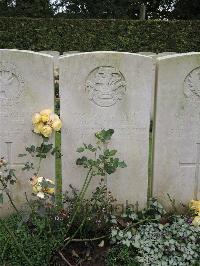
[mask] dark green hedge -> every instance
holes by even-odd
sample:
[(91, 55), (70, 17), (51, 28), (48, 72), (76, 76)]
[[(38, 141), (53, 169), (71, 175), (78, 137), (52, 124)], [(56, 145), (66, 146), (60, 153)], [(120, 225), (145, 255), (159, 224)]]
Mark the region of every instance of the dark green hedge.
[(168, 51), (183, 52), (196, 51), (200, 51), (200, 21), (157, 21), (111, 20), (79, 20), (55, 19), (40, 19), (18, 18), (4, 18), (0, 17), (0, 48), (11, 48), (37, 50), (57, 50), (61, 52), (72, 50), (84, 51), (105, 50), (128, 51), (132, 52), (145, 51), (159, 52)]

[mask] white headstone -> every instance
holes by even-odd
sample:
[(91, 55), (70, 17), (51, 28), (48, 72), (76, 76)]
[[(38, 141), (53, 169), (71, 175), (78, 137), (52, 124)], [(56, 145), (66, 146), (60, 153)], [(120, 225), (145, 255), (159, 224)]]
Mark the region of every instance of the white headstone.
[(200, 184), (200, 99), (200, 53), (189, 53), (179, 55), (169, 56), (158, 59), (158, 70), (156, 112), (155, 137), (154, 158), (154, 179), (153, 194), (161, 200), (166, 206), (170, 205), (167, 193), (178, 202), (186, 204), (192, 199), (200, 198), (199, 186)]
[(156, 59), (160, 57), (172, 55), (178, 54), (175, 52), (163, 52), (161, 53), (150, 55), (152, 58)]
[(150, 52), (138, 52), (138, 54), (146, 56), (151, 56), (156, 55), (156, 53)]
[(144, 56), (129, 53), (111, 52), (93, 52), (79, 54), (60, 58), (60, 83), (61, 105), (61, 115), (63, 123), (62, 135), (63, 173), (63, 191), (68, 190), (68, 185), (71, 184), (77, 188), (81, 187), (86, 173), (76, 165), (75, 160), (81, 155), (76, 153), (76, 149), (84, 143), (94, 143), (95, 140), (94, 133), (102, 129), (114, 128), (115, 132), (110, 145), (118, 150), (120, 158), (124, 160), (129, 167), (119, 170), (107, 179), (108, 188), (112, 193), (120, 202), (139, 203), (140, 208), (145, 206), (147, 195), (148, 171), (148, 157), (149, 135), (150, 113), (151, 93), (154, 80), (155, 67), (152, 59)]
[(53, 56), (54, 66), (54, 74), (57, 75), (59, 74), (59, 61), (60, 53), (57, 51), (42, 51), (38, 52), (41, 53)]
[[(52, 57), (46, 55), (42, 55), (38, 53), (30, 52), (7, 50), (0, 50), (0, 157), (4, 156), (9, 163), (9, 167), (16, 169), (17, 184), (11, 187), (12, 196), (17, 206), (21, 205), (21, 203), (25, 201), (25, 192), (27, 192), (30, 197), (31, 187), (29, 183), (29, 179), (35, 170), (34, 170), (28, 174), (20, 170), (25, 162), (29, 161), (29, 159), (33, 160), (33, 158), (27, 157), (18, 158), (18, 154), (25, 154), (25, 147), (32, 145), (39, 145), (41, 141), (40, 137), (32, 133), (32, 124), (31, 120), (34, 113), (46, 108), (54, 108), (53, 66), (53, 61)], [(46, 177), (54, 178), (55, 170), (54, 163), (55, 161), (53, 157), (46, 159), (46, 166), (42, 166), (40, 174)], [(4, 204), (0, 206), (0, 217), (13, 211), (7, 200)], [(53, 136), (52, 138), (52, 144), (54, 141)], [(38, 159), (33, 162), (37, 163)]]
[(80, 51), (69, 51), (67, 52), (63, 52), (63, 56), (69, 55), (72, 54), (80, 53)]

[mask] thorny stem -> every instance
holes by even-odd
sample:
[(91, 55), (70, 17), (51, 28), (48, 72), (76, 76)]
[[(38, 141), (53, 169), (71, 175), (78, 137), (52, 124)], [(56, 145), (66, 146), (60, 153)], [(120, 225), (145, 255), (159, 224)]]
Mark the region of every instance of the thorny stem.
[(128, 230), (133, 227), (143, 223), (147, 221), (157, 221), (161, 219), (155, 218), (151, 219), (147, 218), (145, 219), (144, 219), (133, 224), (132, 224), (124, 229), (122, 230), (124, 231)]
[[(93, 168), (90, 168), (85, 179), (84, 183), (79, 196), (77, 200), (76, 199), (75, 208), (74, 212), (72, 212), (72, 217), (70, 221), (69, 220), (69, 225), (71, 226), (76, 216), (77, 212), (79, 208), (79, 202), (83, 199), (87, 189), (92, 178), (92, 174), (91, 173), (92, 169)], [(91, 174), (90, 179), (89, 177), (90, 174)], [(68, 228), (67, 233), (69, 230)], [(88, 179), (88, 177), (89, 178), (89, 182)]]
[(44, 139), (42, 143), (41, 142), (42, 149), (41, 149), (39, 161), (37, 171), (35, 175), (38, 176), (39, 171), (40, 171), (42, 159), (43, 159), (41, 155), (43, 153), (43, 149)]
[[(67, 246), (74, 238), (79, 231), (80, 231), (84, 224), (87, 217), (87, 214), (86, 214), (82, 222), (78, 228), (72, 236), (67, 239), (67, 243), (65, 244), (63, 248)], [(83, 196), (83, 198), (89, 185), (93, 175), (91, 174), (90, 178), (87, 183)], [(98, 197), (96, 197), (94, 204), (96, 204), (96, 203), (98, 199)], [(103, 236), (104, 239), (106, 236)], [(99, 238), (100, 239), (103, 237)], [(78, 211), (78, 208), (77, 209)]]
[[(97, 241), (105, 238), (109, 236), (110, 235), (105, 235), (98, 237), (94, 238), (90, 238), (86, 239), (88, 238), (84, 239), (72, 239), (71, 242), (88, 242)], [(67, 238), (66, 241), (70, 239), (68, 238)]]
[[(12, 199), (8, 191), (6, 189), (5, 192), (7, 196), (8, 197), (10, 202), (12, 206), (15, 210), (17, 213), (18, 214), (20, 214)], [(3, 187), (3, 188), (7, 188), (7, 186), (0, 177), (0, 181)]]

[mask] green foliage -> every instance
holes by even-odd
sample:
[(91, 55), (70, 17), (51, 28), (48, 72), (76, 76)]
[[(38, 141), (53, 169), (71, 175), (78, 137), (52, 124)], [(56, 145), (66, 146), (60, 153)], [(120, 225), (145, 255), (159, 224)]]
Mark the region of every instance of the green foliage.
[[(52, 219), (47, 219), (46, 215), (45, 217), (38, 216), (30, 220), (26, 223), (21, 223), (21, 217), (15, 215), (0, 221), (0, 265), (4, 265), (21, 266), (21, 265), (28, 266), (33, 265), (31, 266), (49, 265), (49, 261), (51, 257), (53, 252), (59, 247), (59, 243), (63, 241), (65, 228), (62, 222), (56, 219), (52, 215)], [(23, 252), (28, 259), (27, 262), (23, 257), (21, 252)], [(3, 225), (7, 224), (8, 232)]]
[(167, 51), (182, 52), (199, 51), (200, 33), (200, 21), (148, 21), (114, 20), (86, 20), (46, 19), (12, 18), (1, 18), (0, 19), (0, 48), (13, 48), (38, 51), (41, 50), (57, 50), (63, 52), (71, 50), (84, 51), (110, 50), (136, 52), (143, 51), (160, 52)]
[[(142, 211), (138, 213), (131, 211), (127, 212), (120, 217), (111, 216), (111, 222), (113, 225), (111, 231), (111, 241), (114, 245), (114, 250), (116, 245), (121, 245), (127, 247), (125, 249), (129, 255), (128, 258), (131, 257), (138, 261), (139, 265), (172, 265), (176, 266), (179, 265), (188, 266), (193, 265), (199, 261), (200, 261), (200, 247), (199, 243), (200, 239), (200, 227), (196, 225), (196, 227), (191, 224), (191, 218), (182, 215), (167, 215), (162, 206), (156, 200), (152, 200), (148, 209)], [(108, 255), (108, 259), (110, 262), (110, 252)]]
[(146, 8), (146, 18), (151, 19), (199, 19), (199, 12), (200, 4), (199, 0), (150, 0), (152, 1), (144, 0), (95, 0), (97, 1), (89, 0), (20, 0), (0, 0), (0, 16), (7, 16), (42, 17), (48, 17), (50, 16), (70, 18), (89, 18), (112, 19), (138, 19), (140, 15), (140, 9), (143, 4)]
[(31, 17), (46, 17), (53, 16), (53, 7), (50, 3), (50, 0), (1, 0), (0, 5), (0, 15), (9, 16)]
[(108, 252), (106, 258), (106, 265), (109, 266), (120, 266), (124, 265), (129, 266), (140, 266), (141, 264), (136, 260), (134, 256), (135, 252), (134, 248), (129, 248), (126, 246), (119, 245), (112, 247)]
[[(82, 239), (87, 238), (91, 239), (92, 238), (102, 236), (102, 234), (107, 235), (110, 225), (109, 218), (112, 212), (112, 205), (115, 201), (111, 194), (107, 192), (107, 189), (103, 179), (102, 179), (99, 184), (96, 188), (92, 193), (91, 197), (87, 199), (83, 199), (79, 204), (79, 207), (72, 225), (73, 230), (69, 230), (73, 233), (74, 228), (78, 228), (84, 217), (85, 221), (78, 233), (78, 238)], [(70, 190), (66, 192), (63, 200), (64, 204), (64, 208), (69, 215), (72, 214), (80, 192), (71, 186), (70, 185)]]
[(84, 143), (83, 146), (78, 148), (77, 151), (78, 153), (87, 152), (91, 152), (93, 157), (87, 158), (89, 157), (83, 156), (82, 157), (77, 159), (76, 164), (85, 168), (92, 170), (92, 175), (95, 176), (104, 176), (107, 174), (111, 175), (110, 174), (114, 173), (117, 169), (118, 168), (123, 168), (127, 167), (126, 163), (124, 161), (120, 161), (119, 158), (115, 157), (117, 150), (111, 150), (107, 148), (107, 145), (111, 138), (114, 133), (114, 129), (104, 130), (104, 129), (94, 134), (98, 141), (96, 147), (91, 144), (88, 145)]
[(6, 196), (10, 196), (9, 193), (9, 187), (10, 185), (14, 185), (16, 183), (17, 179), (15, 175), (15, 170), (10, 168), (8, 162), (5, 161), (4, 158), (1, 158), (0, 161), (0, 204), (3, 204), (3, 195), (6, 194), (8, 195)]

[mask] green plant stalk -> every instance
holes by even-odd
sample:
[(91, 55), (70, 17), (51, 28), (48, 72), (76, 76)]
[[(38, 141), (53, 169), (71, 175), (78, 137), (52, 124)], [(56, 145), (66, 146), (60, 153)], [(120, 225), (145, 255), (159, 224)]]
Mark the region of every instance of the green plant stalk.
[(82, 187), (79, 195), (75, 203), (75, 207), (80, 201), (81, 199), (82, 201), (82, 196), (84, 193), (85, 188), (87, 184), (87, 181), (92, 170), (92, 167), (91, 167), (88, 172), (84, 181), (84, 183)]
[(28, 265), (33, 266), (34, 266), (30, 261), (26, 255), (23, 251), (23, 249), (15, 237), (13, 233), (5, 223), (1, 220), (0, 221), (1, 223), (4, 228), (8, 233), (10, 236), (14, 241), (16, 245), (16, 246), (21, 254), (24, 258), (25, 260), (28, 264)]
[[(37, 177), (39, 172), (41, 167), (41, 163), (43, 158), (40, 156), (39, 163), (38, 164), (37, 173), (36, 171), (36, 175)], [(43, 147), (40, 153), (40, 155), (43, 153)], [(44, 143), (44, 139), (41, 144), (41, 147)]]
[(132, 224), (121, 231), (126, 231), (133, 227), (143, 223), (147, 221), (151, 221), (149, 222), (154, 221), (158, 221), (161, 219), (159, 218), (155, 218), (151, 219), (148, 218), (144, 219), (133, 224)]
[[(92, 178), (92, 173), (91, 175), (92, 168), (90, 168), (85, 179), (84, 183), (79, 196), (75, 203), (75, 209), (72, 213), (72, 217), (69, 222), (70, 227), (68, 229), (66, 233), (67, 234), (75, 218), (79, 208), (79, 203), (82, 199), (83, 200), (85, 194)], [(88, 179), (89, 177), (89, 181), (87, 181)]]
[[(11, 204), (13, 208), (14, 208), (18, 215), (20, 215), (20, 214), (18, 210), (11, 197), (8, 191), (5, 190), (5, 192), (7, 196), (8, 197)], [(2, 179), (0, 177), (0, 181), (2, 185), (4, 188), (7, 187), (4, 183)]]
[[(67, 246), (70, 242), (72, 242), (73, 239), (79, 231), (80, 231), (84, 224), (87, 217), (87, 216), (86, 214), (82, 222), (78, 228), (73, 235), (69, 238), (67, 242), (62, 249)], [(93, 175), (91, 174), (90, 178), (87, 184), (87, 186), (85, 190), (85, 194), (89, 185)], [(99, 238), (96, 238), (96, 240), (101, 239), (106, 237), (107, 236), (103, 236)], [(98, 199), (98, 197), (96, 197), (94, 204), (95, 205)], [(100, 192), (99, 193), (100, 195)]]

